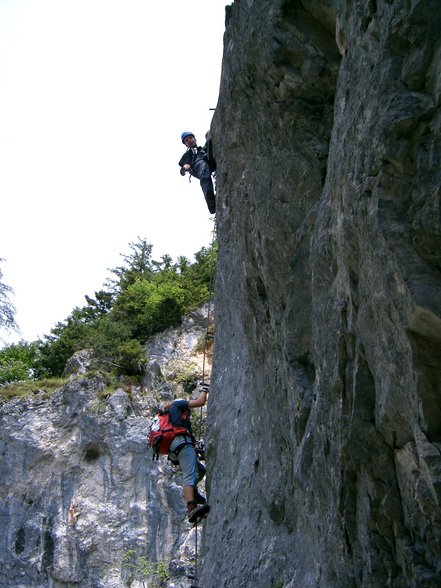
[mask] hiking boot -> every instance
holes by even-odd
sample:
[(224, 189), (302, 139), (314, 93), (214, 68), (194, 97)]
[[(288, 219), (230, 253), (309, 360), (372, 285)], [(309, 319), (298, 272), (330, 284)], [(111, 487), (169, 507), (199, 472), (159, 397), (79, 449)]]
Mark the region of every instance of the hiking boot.
[(204, 518), (208, 513), (210, 509), (209, 505), (206, 503), (196, 507), (193, 505), (189, 506), (188, 511), (188, 518), (189, 522), (193, 524), (197, 522), (202, 518)]

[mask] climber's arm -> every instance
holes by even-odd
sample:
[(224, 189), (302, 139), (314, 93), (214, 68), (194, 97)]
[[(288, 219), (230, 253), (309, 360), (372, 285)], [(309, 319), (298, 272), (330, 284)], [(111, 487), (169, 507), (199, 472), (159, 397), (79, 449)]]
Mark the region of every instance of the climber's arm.
[(191, 399), (188, 404), (189, 408), (196, 408), (204, 406), (206, 404), (209, 388), (206, 384), (202, 386), (202, 389), (197, 399)]

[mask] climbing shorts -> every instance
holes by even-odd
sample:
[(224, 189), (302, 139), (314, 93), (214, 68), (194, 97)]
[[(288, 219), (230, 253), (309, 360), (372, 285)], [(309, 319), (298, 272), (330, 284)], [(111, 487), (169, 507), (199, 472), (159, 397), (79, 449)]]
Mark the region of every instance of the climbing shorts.
[(174, 454), (174, 450), (178, 448), (188, 438), (184, 436), (177, 436), (173, 441), (170, 447), (170, 452), (177, 460), (182, 468), (183, 478), (183, 485), (195, 486), (198, 479), (198, 472), (196, 451), (192, 444), (183, 445), (179, 450), (177, 454)]

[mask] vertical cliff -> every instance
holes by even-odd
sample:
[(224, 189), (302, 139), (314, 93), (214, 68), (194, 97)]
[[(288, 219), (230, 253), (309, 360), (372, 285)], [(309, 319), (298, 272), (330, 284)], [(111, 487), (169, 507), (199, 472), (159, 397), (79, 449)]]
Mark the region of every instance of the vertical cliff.
[(204, 535), (204, 563), (201, 584), (205, 588), (254, 586), (263, 588), (432, 587), (441, 585), (441, 227), (439, 194), (441, 149), (439, 96), (441, 88), (441, 4), (435, 0), (367, 0), (361, 3), (342, 0), (236, 0), (227, 11), (221, 90), (212, 128), (218, 170), (217, 185), (219, 252), (216, 289), (217, 320), (215, 341), (214, 392), (209, 402), (209, 488), (212, 510)]

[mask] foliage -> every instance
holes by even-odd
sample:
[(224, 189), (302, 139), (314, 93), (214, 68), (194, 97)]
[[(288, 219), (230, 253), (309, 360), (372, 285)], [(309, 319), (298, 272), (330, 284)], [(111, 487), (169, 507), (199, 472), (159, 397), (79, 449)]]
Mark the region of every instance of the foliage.
[(140, 556), (133, 550), (128, 550), (124, 555), (122, 561), (122, 567), (125, 578), (125, 585), (130, 587), (136, 579), (144, 584), (144, 580), (149, 580), (149, 586), (153, 586), (157, 588), (162, 588), (169, 578), (167, 562), (161, 561), (157, 562), (148, 560), (145, 556)]
[[(179, 325), (183, 315), (197, 308), (209, 299), (216, 256), (216, 246), (205, 247), (195, 254), (195, 262), (191, 263), (187, 258), (180, 256), (175, 264), (169, 255), (163, 255), (159, 261), (152, 260), (152, 245), (142, 238), (136, 243), (129, 243), (130, 253), (122, 256), (125, 263), (110, 271), (113, 277), (105, 284), (105, 288), (95, 293), (95, 297), (85, 296), (86, 304), (73, 310), (66, 320), (58, 323), (44, 339), (35, 343), (36, 352), (29, 363), (11, 365), (8, 373), (12, 379), (22, 379), (26, 366), (35, 377), (62, 375), (67, 361), (76, 352), (83, 349), (93, 349), (96, 358), (120, 374), (138, 375), (146, 359), (143, 346), (149, 337), (170, 327)], [(2, 354), (0, 350), (0, 366)]]
[[(7, 285), (3, 283), (3, 274), (0, 268), (0, 327), (4, 328), (8, 330), (16, 330), (17, 326), (15, 320), (15, 313), (16, 311), (14, 306), (11, 302), (9, 297), (13, 293), (12, 288)], [(0, 262), (4, 261), (1, 257)]]
[[(121, 346), (131, 340), (131, 331), (128, 326), (120, 321), (115, 321), (110, 313), (87, 327), (87, 333), (82, 343), (84, 348), (93, 349), (95, 355), (108, 367), (113, 365), (120, 370), (122, 361), (121, 354), (119, 350)], [(68, 332), (63, 336), (69, 336)]]
[(192, 428), (195, 435), (197, 439), (204, 438), (206, 429), (206, 413), (201, 410), (192, 409), (192, 417), (191, 415), (192, 423)]
[(118, 278), (116, 279), (109, 279), (107, 282), (113, 292), (119, 292), (132, 284), (139, 279), (149, 279), (153, 271), (153, 263), (151, 259), (152, 249), (154, 247), (145, 240), (138, 237), (138, 242), (128, 244), (132, 254), (126, 255), (122, 254), (125, 265), (119, 266), (109, 271)]
[(76, 308), (64, 323), (58, 322), (51, 332), (51, 335), (47, 336), (44, 342), (40, 341), (39, 346), (41, 357), (39, 368), (52, 375), (62, 375), (68, 359), (77, 351), (87, 347), (89, 327), (81, 317), (81, 311)]
[(114, 306), (113, 313), (115, 319), (126, 324), (130, 327), (133, 336), (139, 340), (145, 340), (154, 333), (159, 332), (170, 326), (178, 325), (185, 307), (185, 292), (178, 283), (168, 279), (162, 282), (158, 279), (150, 282), (140, 279), (126, 289), (124, 293), (119, 296)]
[(139, 341), (132, 339), (122, 343), (116, 348), (119, 369), (125, 374), (130, 374), (139, 373), (141, 369), (141, 365), (143, 361), (146, 361), (146, 358), (144, 349)]
[(27, 380), (31, 379), (37, 375), (36, 368), (40, 355), (39, 348), (36, 343), (28, 343), (23, 341), (17, 344), (13, 344), (6, 347), (0, 351), (0, 384), (4, 384), (9, 382)]
[(181, 384), (185, 393), (190, 394), (192, 393), (196, 386), (196, 380), (198, 379), (199, 373), (198, 367), (196, 363), (192, 362), (184, 365), (181, 368), (177, 370), (173, 379), (176, 383)]

